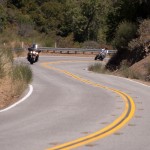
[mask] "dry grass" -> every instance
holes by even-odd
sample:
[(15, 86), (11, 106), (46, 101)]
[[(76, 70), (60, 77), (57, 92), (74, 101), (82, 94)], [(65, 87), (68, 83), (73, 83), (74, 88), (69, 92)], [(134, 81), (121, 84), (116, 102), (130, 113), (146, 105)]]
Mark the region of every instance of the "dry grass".
[(32, 72), (29, 66), (21, 64), (17, 64), (13, 65), (13, 56), (12, 52), (7, 49), (0, 49), (0, 109), (2, 109), (10, 105), (16, 101), (17, 99), (25, 89), (30, 81), (31, 81), (32, 77)]
[(6, 108), (5, 107), (10, 105), (16, 101), (20, 94), (21, 93), (23, 92), (27, 85), (28, 84), (26, 84), (23, 82), (18, 81), (14, 83), (10, 78), (2, 78), (4, 79), (0, 79), (0, 98), (1, 96), (0, 101), (0, 109)]
[[(96, 63), (94, 64), (89, 66), (88, 69), (90, 71), (96, 72), (99, 73), (104, 73), (102, 74), (108, 73), (108, 70), (106, 70), (105, 65), (101, 63)], [(109, 71), (109, 73), (110, 73), (110, 72)]]
[(130, 69), (137, 74), (140, 74), (138, 75), (142, 76), (143, 81), (148, 75), (149, 77), (150, 74), (150, 55), (148, 56), (144, 59), (134, 64)]
[(1, 96), (0, 101), (0, 109), (1, 109), (8, 105), (12, 103), (11, 100), (12, 102), (14, 98), (12, 92), (12, 83), (10, 79), (11, 78), (2, 78), (4, 79), (0, 79), (0, 98)]

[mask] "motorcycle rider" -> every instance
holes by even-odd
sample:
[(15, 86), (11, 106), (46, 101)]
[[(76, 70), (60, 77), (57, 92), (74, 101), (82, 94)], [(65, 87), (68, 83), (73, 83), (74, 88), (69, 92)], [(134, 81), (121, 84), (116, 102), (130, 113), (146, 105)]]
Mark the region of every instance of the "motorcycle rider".
[(101, 54), (104, 59), (108, 53), (108, 52), (107, 48), (102, 48), (104, 49), (101, 49), (100, 54), (100, 56)]
[(95, 60), (99, 59), (99, 60), (103, 61), (103, 60), (106, 56), (108, 52), (107, 48), (104, 48), (100, 50), (99, 55), (98, 53), (95, 57)]
[(33, 51), (34, 52), (36, 53), (36, 57), (35, 61), (37, 62), (39, 58), (39, 53), (42, 51), (38, 50), (38, 45), (37, 44), (33, 44), (32, 46), (28, 48), (28, 50), (27, 59), (30, 60), (30, 55)]

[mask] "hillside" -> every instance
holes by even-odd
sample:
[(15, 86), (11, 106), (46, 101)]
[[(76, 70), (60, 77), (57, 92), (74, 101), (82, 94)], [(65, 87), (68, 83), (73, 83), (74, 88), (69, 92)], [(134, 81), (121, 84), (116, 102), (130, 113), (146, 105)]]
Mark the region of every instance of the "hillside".
[(149, 55), (140, 61), (136, 63), (130, 67), (132, 71), (133, 70), (135, 73), (139, 74), (139, 75), (144, 77), (147, 78), (148, 81), (150, 81), (150, 55)]
[(49, 35), (49, 38), (44, 39), (46, 40), (45, 44), (52, 46), (56, 40), (59, 44), (60, 37), (69, 37), (69, 41), (70, 40), (81, 43), (87, 41), (97, 41), (100, 45), (107, 44), (111, 44), (115, 37), (118, 29), (119, 24), (125, 21), (133, 23), (137, 25), (139, 24), (138, 20), (146, 19), (150, 17), (150, 1), (140, 0), (130, 2), (130, 0), (119, 0), (115, 1), (105, 0), (106, 1), (100, 0), (95, 1), (91, 0), (81, 0), (83, 1), (75, 0), (45, 0), (41, 1), (37, 0), (4, 0), (0, 2), (0, 15), (1, 23), (0, 32), (8, 36), (11, 31), (12, 35), (8, 38), (0, 39), (0, 42), (6, 43), (10, 40), (14, 39), (14, 37), (19, 36), (21, 40), (26, 40), (31, 38), (32, 42), (39, 39), (35, 37), (40, 35), (36, 34), (38, 33), (43, 34), (43, 36)]

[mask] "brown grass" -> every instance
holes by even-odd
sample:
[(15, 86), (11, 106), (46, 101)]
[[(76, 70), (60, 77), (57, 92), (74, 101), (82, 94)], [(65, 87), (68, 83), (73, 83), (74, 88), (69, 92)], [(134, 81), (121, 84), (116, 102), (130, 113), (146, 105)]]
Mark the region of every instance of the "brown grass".
[(4, 79), (0, 79), (0, 109), (1, 109), (10, 104), (11, 104), (14, 99), (12, 92), (12, 83), (10, 79), (8, 78), (2, 78)]
[[(0, 51), (0, 109), (2, 109), (8, 106), (17, 101), (18, 98), (25, 89), (30, 81), (32, 80), (32, 72), (29, 66), (22, 64), (15, 64), (14, 66), (13, 59), (13, 55), (11, 50), (9, 49), (1, 48)], [(20, 52), (15, 54), (16, 56), (17, 57), (23, 54), (21, 53)]]
[(17, 101), (20, 95), (24, 90), (27, 86), (27, 84), (22, 81), (16, 80), (15, 83), (10, 78), (6, 77), (7, 78), (0, 79), (0, 109), (2, 109), (12, 104)]

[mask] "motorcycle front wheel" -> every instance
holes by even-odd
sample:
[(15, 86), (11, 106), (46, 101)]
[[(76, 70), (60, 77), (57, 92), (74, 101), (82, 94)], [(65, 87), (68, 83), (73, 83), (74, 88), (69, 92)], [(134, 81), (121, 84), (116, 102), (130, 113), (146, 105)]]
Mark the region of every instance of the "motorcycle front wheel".
[(99, 56), (100, 55), (96, 55), (94, 60), (97, 60)]
[(30, 60), (30, 64), (33, 64), (34, 63), (34, 59), (32, 57)]

